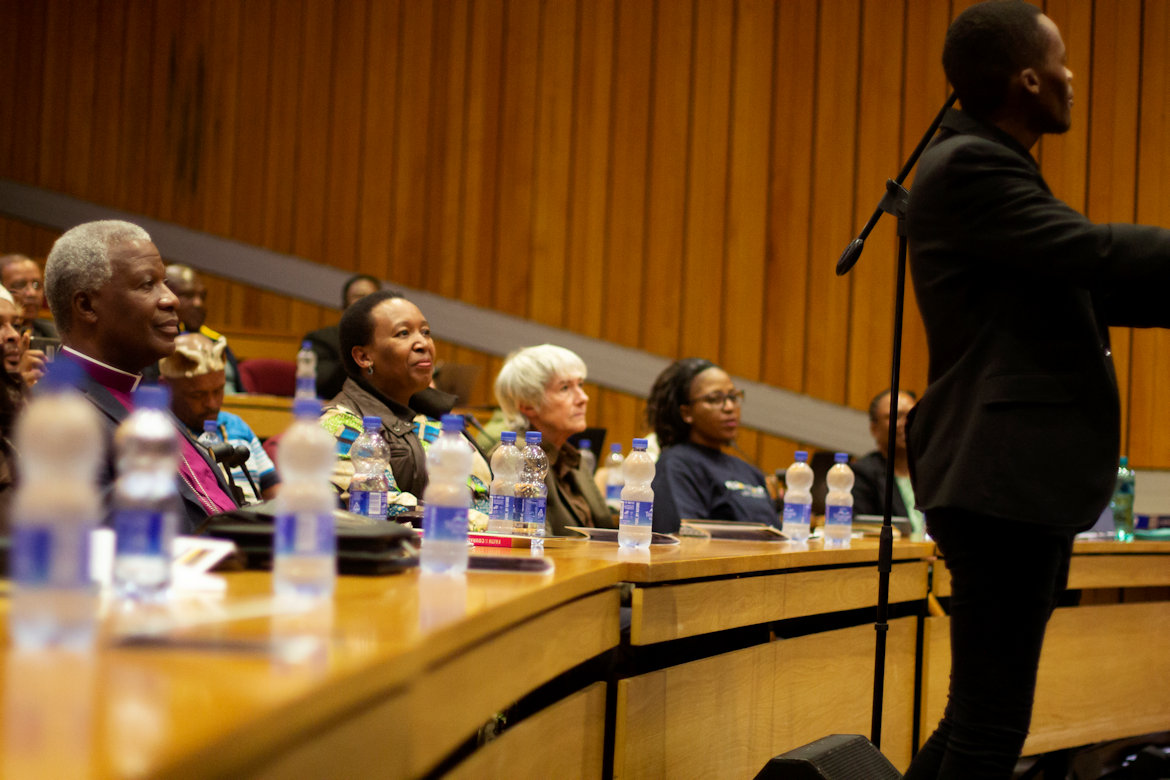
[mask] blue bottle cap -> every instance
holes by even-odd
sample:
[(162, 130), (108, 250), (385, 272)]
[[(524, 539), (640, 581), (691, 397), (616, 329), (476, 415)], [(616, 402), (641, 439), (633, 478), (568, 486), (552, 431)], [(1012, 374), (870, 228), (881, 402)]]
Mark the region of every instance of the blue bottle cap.
[(462, 432), (465, 425), (465, 420), (463, 416), (458, 414), (443, 414), (441, 420), (441, 424), (443, 432)]
[(647, 440), (644, 438), (634, 438), (632, 442), (632, 449), (638, 451), (645, 451), (647, 447)]
[(807, 462), (808, 458), (808, 454), (807, 451), (795, 451), (795, 461), (800, 462)]
[(382, 422), (381, 418), (378, 416), (363, 416), (363, 431), (370, 432), (380, 429)]
[(301, 349), (307, 351), (311, 350), (311, 343), (308, 339), (302, 341)]
[(1128, 456), (1121, 456), (1119, 463), (1120, 468), (1124, 468), (1128, 467)]
[(319, 400), (315, 398), (301, 398), (294, 400), (293, 409), (294, 417), (300, 419), (319, 417), (321, 412), (321, 404)]
[(834, 454), (834, 459), (835, 463), (847, 463), (849, 459), (849, 455), (847, 453), (839, 452)]
[(217, 433), (217, 429), (218, 425), (216, 420), (204, 420), (203, 425), (203, 429), (205, 433)]
[(141, 409), (164, 410), (168, 408), (170, 399), (170, 394), (167, 387), (159, 385), (141, 385), (133, 391), (133, 402), (135, 409)]
[(542, 440), (542, 435), (540, 431), (528, 431), (525, 435), (525, 442), (528, 444), (539, 444)]
[(622, 449), (622, 445), (617, 442), (611, 444), (611, 452), (617, 453), (621, 453)]
[(578, 442), (578, 450), (591, 450), (592, 442), (588, 439), (580, 439)]
[(501, 434), (501, 442), (510, 444), (515, 443), (516, 439), (516, 432), (512, 431), (503, 431)]

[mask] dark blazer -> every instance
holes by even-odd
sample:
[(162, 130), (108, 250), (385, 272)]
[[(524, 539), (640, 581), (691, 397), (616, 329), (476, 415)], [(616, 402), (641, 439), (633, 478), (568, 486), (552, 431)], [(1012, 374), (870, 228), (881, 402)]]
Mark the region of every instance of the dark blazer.
[[(875, 450), (854, 462), (851, 466), (855, 476), (855, 481), (852, 493), (854, 501), (853, 509), (855, 515), (884, 515), (885, 501), (886, 458), (883, 453)], [(894, 486), (891, 516), (896, 517), (908, 517), (907, 508), (900, 491)]]
[[(78, 387), (85, 396), (99, 410), (105, 433), (104, 450), (107, 454), (104, 464), (99, 468), (98, 483), (103, 495), (104, 505), (109, 508), (112, 489), (116, 478), (115, 457), (113, 439), (116, 428), (129, 414), (125, 407), (104, 387), (83, 373)], [(181, 479), (176, 479), (182, 506), (179, 521), (178, 533), (191, 533), (206, 519), (207, 513), (193, 490)], [(220, 469), (212, 463), (201, 447), (195, 446), (198, 452), (210, 466), (222, 490), (230, 497), (232, 493)], [(190, 439), (183, 426), (175, 417), (174, 422), (177, 431)]]
[(1170, 325), (1170, 230), (1125, 224), (1095, 224), (1053, 196), (1028, 151), (1007, 134), (953, 109), (945, 118), (938, 136), (921, 159), (907, 210), (910, 262), (915, 292), (926, 329), (929, 353), (929, 385), (908, 420), (908, 441), (916, 499), (920, 509), (955, 508), (1010, 520), (1073, 528), (1090, 527), (1108, 501), (1113, 490), (1119, 454), (1119, 401), (1107, 325), (1162, 326)]
[(339, 326), (335, 324), (310, 332), (304, 336), (304, 340), (309, 341), (317, 360), (317, 372), (316, 389), (318, 397), (330, 400), (340, 392), (347, 378), (341, 358), (341, 351), (339, 337)]

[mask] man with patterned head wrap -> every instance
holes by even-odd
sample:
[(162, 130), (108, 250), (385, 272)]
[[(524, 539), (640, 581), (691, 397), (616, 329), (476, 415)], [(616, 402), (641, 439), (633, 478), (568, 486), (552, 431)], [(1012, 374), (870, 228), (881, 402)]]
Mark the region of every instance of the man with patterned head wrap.
[(161, 378), (172, 389), (172, 411), (195, 437), (203, 432), (205, 419), (215, 421), (221, 437), (227, 444), (248, 446), (250, 453), (245, 465), (260, 489), (262, 496), (256, 497), (241, 467), (236, 466), (231, 469), (232, 481), (243, 491), (245, 504), (275, 497), (280, 480), (273, 463), (246, 422), (236, 415), (221, 410), (225, 387), (225, 339), (213, 340), (199, 333), (184, 333), (176, 337), (174, 353), (159, 362)]

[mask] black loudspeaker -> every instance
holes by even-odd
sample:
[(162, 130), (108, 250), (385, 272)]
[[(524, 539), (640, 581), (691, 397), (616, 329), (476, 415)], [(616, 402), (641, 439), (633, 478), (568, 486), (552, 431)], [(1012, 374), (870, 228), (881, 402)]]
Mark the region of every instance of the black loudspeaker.
[(756, 776), (755, 780), (900, 780), (903, 776), (865, 737), (858, 735), (837, 734), (828, 736), (771, 759)]

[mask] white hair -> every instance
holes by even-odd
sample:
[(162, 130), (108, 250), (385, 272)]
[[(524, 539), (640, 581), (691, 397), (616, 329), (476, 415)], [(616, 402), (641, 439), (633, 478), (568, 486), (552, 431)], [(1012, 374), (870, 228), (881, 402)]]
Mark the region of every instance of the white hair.
[(150, 236), (143, 228), (128, 222), (116, 220), (105, 220), (81, 224), (65, 232), (54, 244), (47, 259), (44, 273), (46, 298), (58, 330), (64, 334), (71, 330), (72, 301), (76, 292), (93, 292), (105, 285), (113, 275), (109, 255), (111, 247), (123, 242), (136, 240), (151, 241)]
[(496, 379), (495, 393), (508, 425), (513, 429), (520, 431), (528, 429), (528, 420), (519, 409), (520, 405), (530, 405), (539, 409), (543, 402), (548, 383), (555, 378), (577, 374), (586, 377), (586, 366), (582, 359), (575, 353), (565, 348), (549, 344), (520, 349), (508, 355)]

